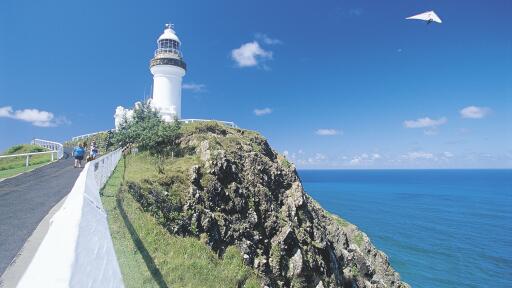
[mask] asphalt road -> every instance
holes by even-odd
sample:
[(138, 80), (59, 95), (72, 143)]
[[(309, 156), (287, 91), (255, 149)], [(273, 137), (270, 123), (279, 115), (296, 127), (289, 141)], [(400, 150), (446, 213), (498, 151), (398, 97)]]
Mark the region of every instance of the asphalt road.
[(0, 274), (1, 276), (23, 246), (26, 241), (41, 221), (58, 202), (70, 192), (78, 176), (82, 169), (77, 168), (73, 168), (73, 161), (72, 157), (68, 157), (34, 170), (0, 182)]

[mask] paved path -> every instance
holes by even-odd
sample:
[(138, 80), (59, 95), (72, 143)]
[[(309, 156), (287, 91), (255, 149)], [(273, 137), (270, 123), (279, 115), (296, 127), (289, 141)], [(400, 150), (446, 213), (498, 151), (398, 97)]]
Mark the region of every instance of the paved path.
[[(70, 157), (47, 165), (37, 169), (0, 182), (0, 275), (2, 275), (38, 225), (51, 209), (54, 206), (70, 192), (78, 176), (82, 169), (73, 168), (73, 159)], [(66, 151), (65, 158), (70, 152)]]

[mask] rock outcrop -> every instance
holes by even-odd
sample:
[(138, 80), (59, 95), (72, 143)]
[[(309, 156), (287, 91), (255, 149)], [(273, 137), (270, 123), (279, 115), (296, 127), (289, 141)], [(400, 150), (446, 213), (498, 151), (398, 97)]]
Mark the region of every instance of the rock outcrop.
[[(262, 286), (281, 287), (408, 287), (390, 265), (386, 256), (372, 245), (368, 237), (353, 225), (326, 211), (305, 192), (294, 166), (271, 148), (266, 140), (255, 132), (229, 128), (216, 124), (204, 124), (186, 132), (179, 142), (183, 151), (188, 151), (189, 157), (199, 158), (189, 168), (184, 178), (164, 174), (159, 179), (148, 179), (140, 183), (128, 183), (127, 189), (147, 211), (153, 213), (170, 232), (180, 235), (192, 235), (202, 238), (221, 258), (227, 246), (234, 245), (240, 249), (246, 265), (253, 267), (263, 278)], [(178, 194), (174, 193), (176, 185), (186, 189)]]

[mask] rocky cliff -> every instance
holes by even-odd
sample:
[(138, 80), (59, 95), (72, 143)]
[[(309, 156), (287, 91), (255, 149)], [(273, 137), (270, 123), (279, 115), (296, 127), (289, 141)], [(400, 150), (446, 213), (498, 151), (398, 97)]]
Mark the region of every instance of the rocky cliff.
[(187, 125), (178, 143), (187, 161), (182, 161), (178, 170), (162, 166), (160, 176), (138, 182), (128, 182), (126, 188), (145, 209), (151, 213), (172, 233), (180, 235), (194, 235), (204, 240), (221, 258), (226, 248), (232, 245), (238, 246), (246, 265), (253, 267), (263, 278), (262, 286), (275, 287), (408, 287), (390, 265), (385, 254), (375, 248), (366, 235), (353, 225), (326, 211), (305, 192), (294, 166), (271, 148), (266, 140), (255, 132), (225, 127), (215, 123)]

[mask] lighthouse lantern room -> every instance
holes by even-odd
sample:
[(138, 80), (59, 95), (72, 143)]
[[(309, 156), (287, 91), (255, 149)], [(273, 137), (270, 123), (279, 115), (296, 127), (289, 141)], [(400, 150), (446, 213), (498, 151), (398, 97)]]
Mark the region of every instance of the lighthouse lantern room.
[(186, 63), (184, 62), (182, 53), (180, 49), (181, 43), (175, 32), (172, 24), (167, 24), (163, 33), (157, 40), (157, 48), (153, 58), (150, 63), (150, 70), (153, 75), (153, 91), (151, 103), (151, 107), (159, 112), (163, 120), (170, 122), (176, 119), (181, 119), (181, 94), (182, 78), (186, 73)]

